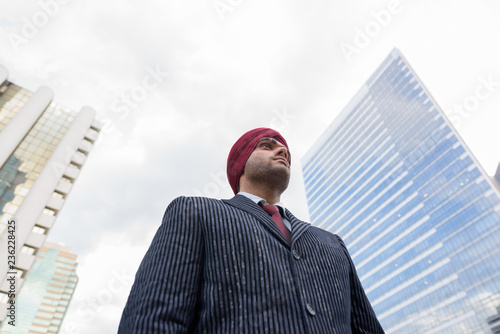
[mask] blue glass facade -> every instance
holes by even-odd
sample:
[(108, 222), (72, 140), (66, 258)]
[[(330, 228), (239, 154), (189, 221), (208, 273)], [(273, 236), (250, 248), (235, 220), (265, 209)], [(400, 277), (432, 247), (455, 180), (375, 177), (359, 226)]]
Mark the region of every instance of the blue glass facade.
[(472, 155), (414, 72), (398, 50), (393, 50), (371, 77), (308, 152), (302, 161), (306, 192), (311, 220), (315, 225), (340, 235), (347, 244), (366, 292), (383, 326), (387, 333), (490, 333), (488, 319), (495, 315), (500, 304), (500, 194)]

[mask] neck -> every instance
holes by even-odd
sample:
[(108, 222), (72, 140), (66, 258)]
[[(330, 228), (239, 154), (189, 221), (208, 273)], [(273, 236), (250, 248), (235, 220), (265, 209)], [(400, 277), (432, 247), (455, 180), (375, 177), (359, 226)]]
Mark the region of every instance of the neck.
[(252, 194), (258, 196), (262, 198), (269, 204), (274, 204), (280, 202), (280, 197), (282, 192), (276, 189), (270, 189), (265, 187), (257, 186), (259, 187), (248, 185), (240, 184), (240, 191)]

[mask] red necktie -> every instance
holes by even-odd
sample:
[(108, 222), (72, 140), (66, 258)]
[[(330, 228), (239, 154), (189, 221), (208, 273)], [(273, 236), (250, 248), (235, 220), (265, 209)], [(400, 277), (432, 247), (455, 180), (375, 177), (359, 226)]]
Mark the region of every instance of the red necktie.
[(281, 232), (290, 245), (291, 243), (291, 237), (290, 232), (283, 222), (278, 208), (274, 205), (261, 205), (262, 209), (269, 214), (278, 227)]

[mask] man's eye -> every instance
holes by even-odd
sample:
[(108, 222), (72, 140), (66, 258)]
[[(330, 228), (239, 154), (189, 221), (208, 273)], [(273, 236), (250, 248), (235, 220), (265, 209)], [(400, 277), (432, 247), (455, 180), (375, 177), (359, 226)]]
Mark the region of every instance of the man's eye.
[(262, 146), (260, 147), (270, 148), (270, 144), (266, 143), (264, 143), (260, 145)]

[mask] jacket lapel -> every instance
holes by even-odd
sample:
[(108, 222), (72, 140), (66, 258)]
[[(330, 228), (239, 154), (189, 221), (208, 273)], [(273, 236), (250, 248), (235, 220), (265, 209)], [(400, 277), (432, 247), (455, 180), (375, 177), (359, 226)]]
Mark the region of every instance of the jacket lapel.
[[(242, 195), (237, 195), (230, 199), (224, 199), (223, 202), (242, 210), (252, 215), (276, 238), (285, 245), (289, 247), (288, 243), (272, 218), (254, 202), (248, 198)], [(310, 224), (301, 221), (291, 214), (290, 210), (286, 210), (286, 215), (291, 224), (292, 228), (291, 237), (292, 235), (292, 244), (300, 235), (306, 231)]]
[(222, 200), (226, 203), (232, 206), (242, 210), (250, 214), (256, 218), (275, 238), (279, 239), (279, 241), (288, 246), (288, 243), (275, 223), (269, 215), (254, 202), (248, 198), (242, 195), (237, 195), (233, 198), (226, 200)]
[(286, 216), (290, 222), (292, 230), (291, 229), (292, 245), (311, 225), (311, 224), (300, 220), (295, 217), (288, 209), (285, 209), (285, 212)]

